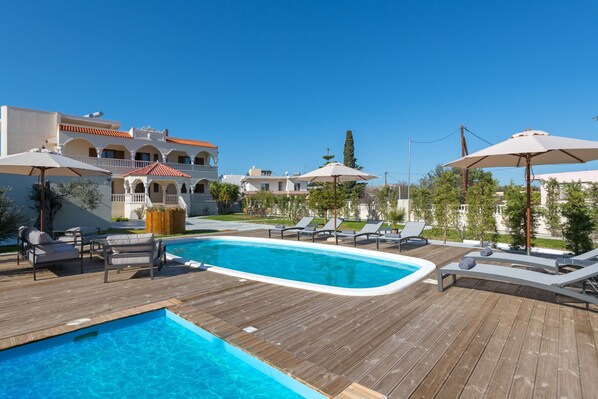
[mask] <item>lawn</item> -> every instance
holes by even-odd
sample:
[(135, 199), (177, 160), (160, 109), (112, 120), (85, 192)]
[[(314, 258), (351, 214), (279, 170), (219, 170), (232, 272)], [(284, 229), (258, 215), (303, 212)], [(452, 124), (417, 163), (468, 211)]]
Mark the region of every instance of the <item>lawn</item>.
[[(238, 214), (219, 215), (209, 216), (205, 219), (225, 221), (250, 222), (262, 224), (280, 225), (291, 226), (296, 223), (288, 219), (284, 219), (271, 217), (263, 218), (237, 213)], [(566, 245), (564, 241), (559, 239), (539, 238), (532, 240), (532, 246), (558, 250), (566, 250)], [(353, 230), (357, 231), (361, 229), (365, 223), (364, 221), (348, 221), (343, 222), (339, 229), (344, 230)], [(443, 240), (443, 235), (441, 230), (437, 228), (432, 228), (424, 231), (423, 236), (430, 239), (439, 240)], [(457, 242), (461, 242), (456, 230), (452, 229), (447, 232), (447, 241)], [(510, 236), (506, 234), (498, 234), (498, 242), (505, 243), (510, 243)], [(316, 218), (313, 222), (324, 225), (325, 221), (323, 218)], [(388, 224), (384, 224), (384, 227), (388, 227)], [(399, 225), (400, 229), (404, 225)]]

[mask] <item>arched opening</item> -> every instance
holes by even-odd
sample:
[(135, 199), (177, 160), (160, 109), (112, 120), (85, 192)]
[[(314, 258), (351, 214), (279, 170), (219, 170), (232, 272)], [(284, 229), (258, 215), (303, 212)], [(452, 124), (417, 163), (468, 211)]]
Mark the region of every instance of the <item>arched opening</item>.
[(191, 159), (188, 154), (184, 151), (176, 150), (172, 150), (174, 151), (169, 152), (167, 158), (167, 162), (173, 163), (184, 164), (191, 164)]
[(138, 167), (144, 166), (143, 162), (151, 162), (162, 161), (162, 156), (160, 150), (152, 145), (144, 145), (138, 149), (135, 153), (135, 160), (140, 161)]
[(195, 165), (209, 166), (213, 166), (214, 164), (214, 160), (213, 156), (209, 153), (205, 151), (202, 151), (198, 153), (194, 156)]
[(175, 184), (171, 183), (167, 186), (166, 190), (166, 194), (170, 195), (174, 195), (178, 194), (177, 192), (177, 188)]
[(136, 184), (134, 189), (134, 193), (144, 193), (145, 191), (144, 184), (140, 182)]
[(62, 151), (62, 154), (67, 156), (74, 157), (97, 157), (95, 146), (89, 141), (85, 139), (80, 138), (76, 138), (66, 142)]
[(181, 187), (181, 192), (182, 194), (186, 194), (187, 192), (187, 187), (185, 183), (183, 183)]
[(209, 194), (209, 185), (210, 181), (205, 179), (203, 179), (195, 183), (194, 189), (194, 193), (197, 194)]

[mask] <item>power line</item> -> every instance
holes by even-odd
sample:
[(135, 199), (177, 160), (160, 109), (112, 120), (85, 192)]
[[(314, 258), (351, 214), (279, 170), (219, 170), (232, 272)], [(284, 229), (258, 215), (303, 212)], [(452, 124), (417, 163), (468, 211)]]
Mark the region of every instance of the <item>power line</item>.
[(491, 145), (495, 144), (488, 141), (480, 136), (472, 132), (466, 127), (464, 127), (465, 130), (474, 136), (490, 145)]
[(429, 144), (439, 142), (449, 138), (459, 131), (459, 129), (458, 127), (455, 131), (448, 135), (442, 138), (436, 140), (428, 141), (417, 141), (411, 140), (410, 139), (411, 143), (424, 144)]

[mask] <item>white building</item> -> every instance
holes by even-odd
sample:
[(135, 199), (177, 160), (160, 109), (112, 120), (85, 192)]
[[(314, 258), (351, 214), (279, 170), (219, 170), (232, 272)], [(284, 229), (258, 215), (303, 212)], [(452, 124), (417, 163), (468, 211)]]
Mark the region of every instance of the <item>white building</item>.
[(271, 170), (258, 169), (253, 167), (244, 175), (223, 175), (220, 180), (222, 182), (235, 184), (241, 186), (241, 193), (250, 194), (262, 191), (269, 191), (276, 195), (308, 195), (307, 182), (298, 180), (299, 173), (292, 175), (286, 174), (281, 176), (273, 175)]
[[(559, 184), (562, 188), (568, 184), (574, 182), (581, 182), (583, 188), (587, 188), (592, 183), (598, 183), (598, 170), (587, 170), (589, 171), (566, 172), (535, 175), (534, 180), (541, 181), (541, 205), (545, 205), (546, 203), (547, 194), (545, 184), (548, 180), (552, 178), (556, 179)], [(560, 200), (563, 201), (566, 194), (566, 190), (562, 189), (560, 191)]]
[[(208, 184), (218, 178), (218, 147), (208, 142), (171, 137), (167, 129), (160, 131), (149, 127), (120, 130), (121, 122), (86, 116), (79, 116), (6, 106), (2, 106), (0, 117), (0, 157), (42, 146), (80, 161), (109, 170), (113, 173), (110, 184), (111, 217), (135, 218), (135, 209), (144, 206), (181, 206), (187, 209), (188, 216), (216, 212), (216, 205), (209, 193)], [(157, 162), (161, 167), (151, 167)]]

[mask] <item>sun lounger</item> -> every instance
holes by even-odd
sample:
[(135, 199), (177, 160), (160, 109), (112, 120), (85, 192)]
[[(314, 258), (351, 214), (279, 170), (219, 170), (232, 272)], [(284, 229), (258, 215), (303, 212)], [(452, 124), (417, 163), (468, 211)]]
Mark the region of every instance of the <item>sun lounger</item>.
[(119, 274), (121, 269), (131, 267), (149, 267), (151, 280), (154, 278), (154, 267), (157, 266), (160, 271), (163, 260), (163, 254), (165, 250), (161, 240), (155, 240), (153, 234), (143, 234), (115, 235), (107, 237), (102, 249), (105, 266), (104, 275), (104, 283), (108, 282), (108, 271), (116, 269)]
[(281, 239), (284, 239), (283, 235), (285, 231), (290, 231), (295, 232), (299, 230), (302, 230), (309, 226), (313, 221), (315, 217), (304, 217), (294, 226), (289, 227), (281, 226), (277, 226), (273, 229), (269, 229), (269, 238), (271, 238), (271, 234), (273, 230), (274, 231), (280, 232)]
[[(457, 275), (468, 277), (488, 279), (509, 283), (533, 287), (581, 300), (587, 303), (598, 304), (598, 296), (591, 293), (586, 290), (588, 280), (594, 277), (598, 276), (598, 263), (569, 273), (558, 275), (496, 265), (478, 264), (469, 269), (465, 270), (460, 268), (458, 263), (451, 263), (446, 266), (437, 270), (438, 290), (442, 292), (444, 290), (443, 281), (445, 277), (452, 276), (454, 284)], [(581, 282), (583, 288), (579, 290), (569, 286)]]
[(335, 232), (336, 243), (338, 246), (339, 237), (341, 240), (348, 239), (352, 239), (354, 243), (354, 246), (356, 246), (358, 236), (359, 237), (366, 236), (366, 239), (368, 239), (372, 236), (380, 236), (379, 231), (382, 226), (383, 221), (373, 220), (368, 220), (361, 230), (358, 232), (353, 231), (349, 231)]
[(531, 256), (520, 254), (516, 254), (505, 252), (493, 252), (492, 254), (485, 256), (478, 251), (474, 251), (464, 256), (482, 261), (503, 262), (518, 265), (542, 268), (558, 273), (562, 267), (570, 266), (573, 267), (586, 267), (595, 263), (598, 263), (598, 259), (594, 260), (593, 258), (598, 257), (598, 249), (569, 258), (562, 258), (552, 259), (535, 256)]
[(315, 237), (319, 235), (327, 235), (331, 236), (335, 231), (336, 233), (335, 224), (337, 228), (342, 224), (343, 220), (342, 218), (337, 218), (335, 223), (335, 218), (331, 218), (321, 229), (314, 227), (308, 227), (304, 229), (297, 232), (297, 240), (300, 240), (301, 235), (306, 235), (311, 236), (313, 242), (315, 241)]
[(17, 241), (19, 248), (17, 256), (17, 264), (19, 264), (20, 257), (27, 259), (32, 263), (34, 282), (36, 279), (37, 268), (60, 264), (69, 261), (74, 261), (78, 260), (80, 264), (80, 272), (83, 273), (83, 269), (82, 258), (79, 251), (72, 245), (59, 241), (54, 240), (46, 233), (40, 231), (33, 227), (20, 226)]
[(376, 246), (378, 250), (380, 241), (394, 242), (398, 243), (399, 253), (401, 250), (401, 243), (407, 243), (410, 241), (416, 241), (423, 242), (426, 246), (428, 243), (428, 239), (421, 236), (421, 235), (424, 230), (425, 226), (425, 222), (407, 222), (404, 227), (402, 231), (398, 234), (387, 234), (381, 235), (376, 238)]

